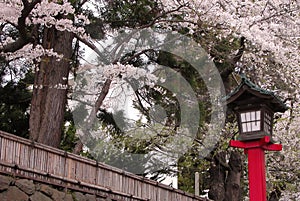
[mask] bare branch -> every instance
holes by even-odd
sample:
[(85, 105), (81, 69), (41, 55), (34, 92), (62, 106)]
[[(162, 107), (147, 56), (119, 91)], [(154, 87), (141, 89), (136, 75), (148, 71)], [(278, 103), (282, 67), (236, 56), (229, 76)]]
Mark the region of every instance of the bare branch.
[(140, 27), (137, 27), (141, 29), (150, 27), (154, 25), (159, 19), (169, 14), (179, 11), (181, 8), (186, 7), (185, 5), (181, 5), (179, 6), (175, 9), (170, 10), (162, 13), (158, 15), (149, 23)]
[(155, 51), (152, 49), (147, 49), (140, 51), (140, 52), (135, 54), (129, 58), (122, 62), (120, 63), (125, 64), (129, 62), (135, 58), (150, 51)]
[(110, 79), (106, 79), (106, 80), (100, 94), (97, 99), (95, 104), (94, 109), (95, 114), (92, 115), (96, 115), (97, 112), (100, 108), (103, 102), (109, 91), (112, 80)]
[(89, 1), (87, 0), (83, 0), (83, 1), (79, 3), (79, 7), (81, 7), (87, 2)]
[(81, 42), (90, 48), (94, 51), (100, 56), (104, 56), (102, 54), (97, 47), (98, 46), (96, 46), (91, 42), (77, 35), (75, 37)]

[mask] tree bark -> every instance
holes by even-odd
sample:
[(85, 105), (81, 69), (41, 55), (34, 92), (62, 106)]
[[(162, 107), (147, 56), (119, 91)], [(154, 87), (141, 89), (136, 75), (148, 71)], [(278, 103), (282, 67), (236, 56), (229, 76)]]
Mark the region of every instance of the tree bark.
[(240, 183), (242, 172), (242, 160), (241, 155), (239, 152), (235, 151), (231, 153), (229, 161), (229, 167), (230, 167), (226, 181), (226, 190), (225, 197), (224, 201), (239, 201), (241, 196), (240, 187)]
[(30, 128), (30, 138), (35, 141), (55, 147), (59, 147), (61, 139), (61, 135), (67, 96), (67, 80), (69, 73), (72, 54), (72, 41), (75, 35), (66, 31), (62, 32), (58, 31), (54, 28), (45, 28), (43, 38), (43, 47), (46, 49), (52, 49), (59, 54), (64, 55), (63, 59), (59, 60), (55, 57), (51, 56), (47, 56), (43, 57), (39, 67), (35, 73), (35, 77), (33, 93), (30, 112), (30, 120), (29, 124)]
[(240, 181), (242, 173), (242, 163), (241, 154), (236, 151), (235, 152), (231, 152), (230, 156), (229, 163), (226, 162), (226, 152), (222, 152), (217, 154), (213, 159), (209, 172), (210, 172), (210, 181), (211, 181), (209, 194), (208, 195), (210, 199), (217, 201), (238, 201), (241, 199), (240, 186)]
[(212, 163), (211, 161), (211, 166), (209, 171), (210, 175), (210, 190), (208, 194), (209, 198), (216, 201), (223, 201), (225, 197), (225, 184), (224, 184), (226, 176), (226, 168), (227, 170), (226, 163), (226, 154), (225, 152), (221, 152), (214, 156)]
[(281, 189), (280, 188), (276, 188), (275, 190), (270, 193), (268, 201), (279, 201), (279, 200), (281, 196)]

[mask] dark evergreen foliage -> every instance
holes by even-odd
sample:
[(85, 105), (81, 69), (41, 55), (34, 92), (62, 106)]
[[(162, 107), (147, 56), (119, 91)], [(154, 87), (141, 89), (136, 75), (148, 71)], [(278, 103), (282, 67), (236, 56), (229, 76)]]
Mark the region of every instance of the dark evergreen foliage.
[(5, 74), (6, 73), (2, 73), (0, 89), (0, 130), (15, 134), (24, 137), (28, 137), (29, 131), (29, 109), (31, 98), (31, 92), (28, 87), (33, 84), (33, 74), (29, 71), (24, 78), (20, 80), (14, 80), (6, 81)]

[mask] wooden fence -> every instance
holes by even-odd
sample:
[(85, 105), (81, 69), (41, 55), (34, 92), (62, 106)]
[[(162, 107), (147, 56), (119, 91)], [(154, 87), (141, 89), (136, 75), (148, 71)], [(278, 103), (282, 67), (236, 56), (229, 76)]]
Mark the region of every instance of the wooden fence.
[(101, 163), (70, 153), (22, 138), (0, 131), (0, 172), (43, 182), (54, 185), (65, 187), (69, 189), (95, 194), (106, 197), (112, 194), (115, 200), (130, 201), (204, 201), (205, 199), (159, 183), (155, 181), (147, 179)]

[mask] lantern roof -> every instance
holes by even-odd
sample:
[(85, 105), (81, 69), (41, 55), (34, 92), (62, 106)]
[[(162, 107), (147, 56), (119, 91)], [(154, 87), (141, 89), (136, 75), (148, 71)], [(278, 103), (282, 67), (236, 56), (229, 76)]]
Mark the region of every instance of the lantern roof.
[(242, 80), (240, 84), (230, 93), (225, 97), (226, 101), (226, 104), (231, 107), (242, 106), (240, 105), (262, 104), (266, 105), (274, 112), (283, 112), (287, 110), (288, 108), (278, 96), (277, 96), (271, 91), (266, 90), (261, 88), (252, 82), (243, 75), (241, 75)]

